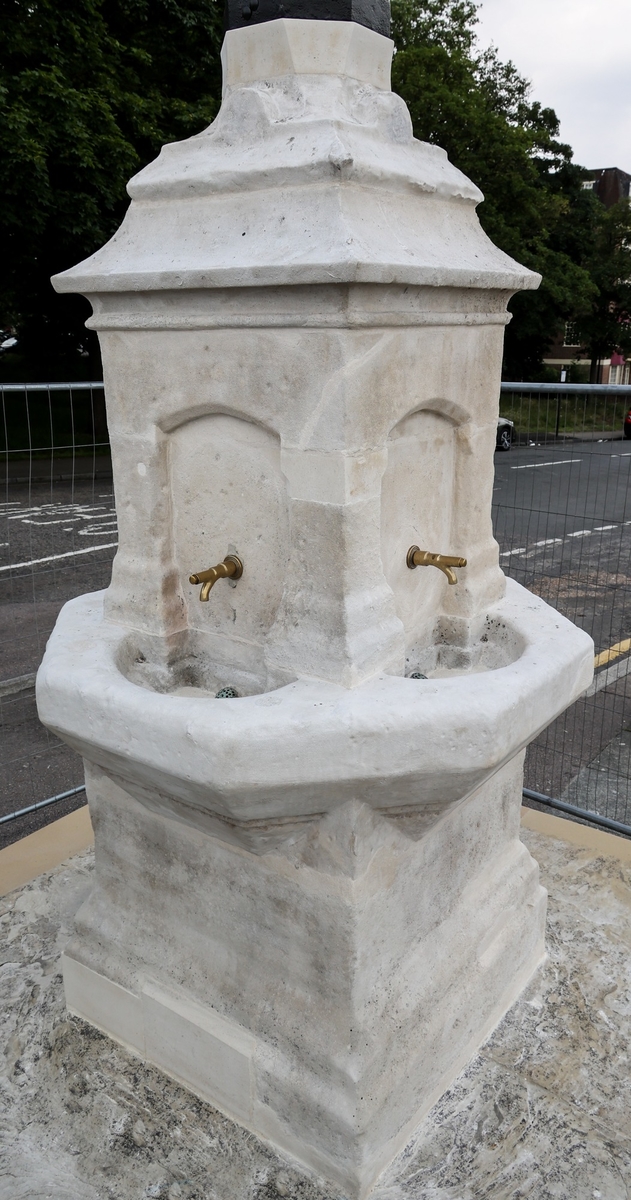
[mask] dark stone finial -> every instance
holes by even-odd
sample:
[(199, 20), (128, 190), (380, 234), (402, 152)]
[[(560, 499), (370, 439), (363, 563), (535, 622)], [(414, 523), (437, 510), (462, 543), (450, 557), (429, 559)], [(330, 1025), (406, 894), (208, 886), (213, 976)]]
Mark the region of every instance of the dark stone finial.
[(231, 0), (225, 0), (225, 29), (231, 29), (274, 20), (281, 18), (346, 21), (354, 21), (389, 38), (390, 32), (390, 0), (284, 0)]

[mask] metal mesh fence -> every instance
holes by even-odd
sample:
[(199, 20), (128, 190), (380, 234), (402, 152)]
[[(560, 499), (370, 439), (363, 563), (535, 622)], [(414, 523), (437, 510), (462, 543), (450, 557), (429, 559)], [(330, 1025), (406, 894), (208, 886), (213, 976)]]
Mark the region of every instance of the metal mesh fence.
[(625, 437), (624, 420), (631, 404), (631, 388), (582, 385), (506, 384), (502, 386), (500, 415), (512, 424), (512, 450), (495, 456), (494, 524), (504, 570), (593, 635), (596, 652), (596, 676), (590, 691), (538, 737), (527, 752), (525, 787), (631, 827), (631, 563), (631, 496), (629, 486), (631, 463), (631, 424)]
[[(503, 384), (498, 445), (510, 446), (509, 453), (497, 452), (493, 515), (504, 570), (589, 632), (595, 639), (597, 676), (589, 692), (537, 738), (527, 752), (525, 781), (527, 789), (631, 827), (631, 500), (630, 496), (631, 442), (625, 439), (624, 419), (631, 403), (631, 388), (578, 385)], [(0, 845), (16, 839), (84, 802), (83, 794), (73, 793), (64, 801), (3, 824), (1, 817), (82, 786), (81, 759), (38, 724), (34, 692), (35, 673), (61, 605), (72, 596), (107, 586), (117, 540), (111, 469), (102, 383), (81, 384), (1, 385), (0, 467), (4, 493), (0, 509)]]
[[(81, 384), (1, 385), (0, 472), (3, 493), (0, 508), (0, 817), (81, 785), (83, 776), (80, 758), (40, 725), (36, 712), (34, 686), (36, 670), (60, 608), (69, 598), (107, 585), (116, 544), (116, 528), (110, 459), (102, 382)], [(12, 841), (85, 801), (80, 794), (51, 809), (0, 825), (0, 844)]]

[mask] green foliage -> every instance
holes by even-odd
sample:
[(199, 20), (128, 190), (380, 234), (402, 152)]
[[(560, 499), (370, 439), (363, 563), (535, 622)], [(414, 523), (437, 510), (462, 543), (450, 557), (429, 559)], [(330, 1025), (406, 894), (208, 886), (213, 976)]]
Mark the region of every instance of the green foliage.
[[(3, 269), (0, 290), (0, 324), (17, 324), (29, 374), (79, 373), (77, 356), (81, 348), (95, 355), (97, 340), (82, 327), (90, 308), (80, 297), (56, 297), (49, 282), (49, 275), (69, 267), (101, 246), (116, 231), (126, 207), (125, 185), (129, 177), (155, 156), (163, 143), (196, 134), (215, 117), (220, 93), (219, 52), (222, 34), (222, 8), (217, 0), (50, 0), (9, 0), (3, 11), (3, 48), (0, 75), (0, 218), (3, 230)], [(96, 355), (88, 373), (100, 370)]]
[(585, 260), (598, 291), (590, 311), (576, 321), (577, 330), (592, 360), (592, 376), (596, 376), (599, 361), (616, 349), (631, 354), (631, 208), (626, 200), (605, 211), (600, 205), (592, 242), (586, 249)]
[(477, 210), (483, 227), (493, 241), (506, 252), (544, 277), (539, 291), (515, 297), (510, 306), (514, 316), (506, 335), (505, 374), (514, 379), (537, 376), (545, 351), (566, 320), (587, 315), (596, 297), (596, 287), (585, 264), (598, 202), (580, 187), (584, 171), (572, 164), (570, 147), (558, 141), (558, 121), (554, 112), (529, 99), (529, 86), (511, 63), (501, 63), (493, 49), (478, 53), (475, 44), (476, 6), (467, 0), (393, 0), (393, 32), (397, 46), (393, 67), (393, 86), (409, 105), (416, 137), (444, 147), (453, 163), (479, 186), (486, 197)]
[(410, 48), (437, 45), (449, 53), (469, 54), (473, 48), (478, 4), (475, 0), (410, 0), (391, 0), (391, 35), (399, 52)]
[[(196, 134), (214, 118), (220, 101), (221, 0), (72, 0), (6, 0), (3, 12), (3, 50), (0, 71), (0, 218), (3, 230), (3, 270), (0, 285), (0, 327), (18, 325), (24, 372), (31, 378), (99, 377), (96, 337), (83, 328), (90, 308), (80, 297), (55, 295), (48, 278), (97, 250), (117, 229), (127, 205), (125, 183), (168, 142)], [(580, 186), (586, 172), (573, 164), (570, 147), (559, 142), (555, 112), (531, 101), (528, 84), (511, 63), (501, 63), (493, 49), (481, 53), (476, 43), (477, 0), (392, 0), (392, 29), (396, 47), (392, 84), (408, 103), (417, 137), (443, 146), (455, 164), (480, 187), (486, 197), (478, 210), (485, 232), (507, 253), (544, 276), (539, 292), (515, 296), (506, 339), (505, 374), (515, 379), (540, 377), (546, 350), (566, 320), (573, 320), (595, 358), (629, 346), (630, 279), (631, 212), (625, 205), (606, 213), (593, 194)], [(9, 358), (0, 361), (6, 378)]]

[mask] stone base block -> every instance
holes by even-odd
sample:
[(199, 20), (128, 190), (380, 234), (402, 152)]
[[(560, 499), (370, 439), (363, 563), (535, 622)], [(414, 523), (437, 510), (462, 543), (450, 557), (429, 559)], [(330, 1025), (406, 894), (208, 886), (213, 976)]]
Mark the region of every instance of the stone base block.
[(433, 821), (417, 811), (385, 816), (358, 801), (347, 802), (266, 853), (256, 854), (155, 811), (101, 771), (87, 769), (88, 792), (96, 842), (97, 885), (77, 917), (77, 933), (64, 958), (64, 977), (68, 1009), (96, 1026), (266, 1140), (338, 1185), (353, 1200), (360, 1200), (516, 998), (544, 956), (545, 891), (539, 886), (537, 865), (519, 840), (522, 763), (521, 755), (470, 796)]

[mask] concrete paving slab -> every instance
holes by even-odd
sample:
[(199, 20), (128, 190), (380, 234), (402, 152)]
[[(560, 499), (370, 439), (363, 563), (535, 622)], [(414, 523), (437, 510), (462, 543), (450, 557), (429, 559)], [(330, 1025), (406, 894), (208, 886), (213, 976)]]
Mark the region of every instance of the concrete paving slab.
[(631, 729), (622, 729), (604, 748), (568, 785), (561, 798), (577, 806), (616, 820), (631, 824)]

